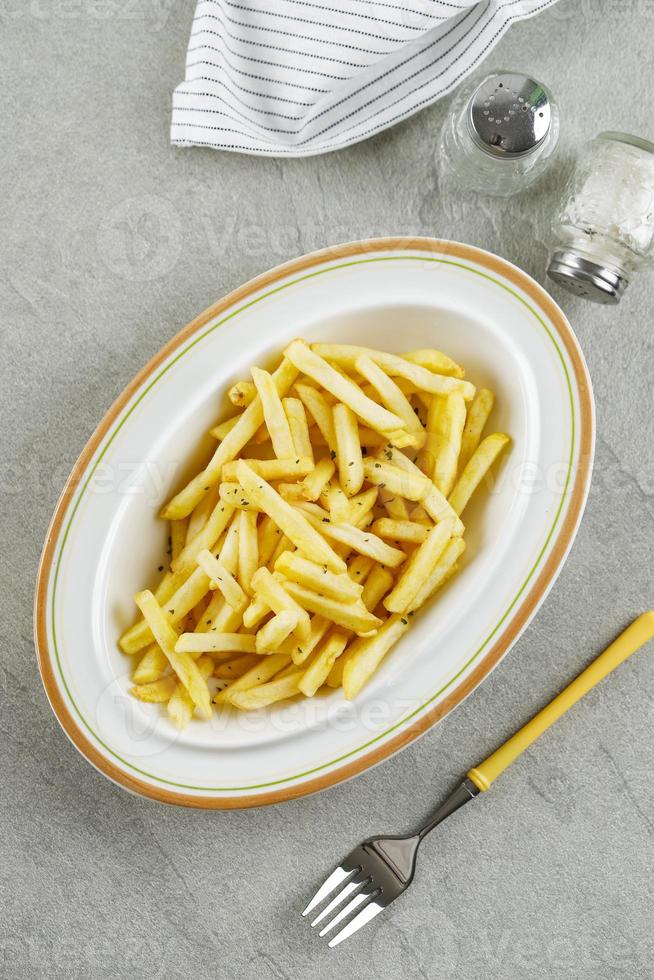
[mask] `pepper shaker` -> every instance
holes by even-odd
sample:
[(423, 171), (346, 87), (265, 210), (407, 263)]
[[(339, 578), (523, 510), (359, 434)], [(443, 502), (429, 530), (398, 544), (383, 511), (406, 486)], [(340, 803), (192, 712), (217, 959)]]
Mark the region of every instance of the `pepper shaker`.
[(523, 190), (535, 181), (545, 169), (558, 141), (559, 129), (559, 112), (553, 96), (544, 85), (527, 75), (502, 70), (469, 84), (455, 99), (442, 130), (440, 144), (441, 174), (461, 186), (487, 195), (508, 197)]

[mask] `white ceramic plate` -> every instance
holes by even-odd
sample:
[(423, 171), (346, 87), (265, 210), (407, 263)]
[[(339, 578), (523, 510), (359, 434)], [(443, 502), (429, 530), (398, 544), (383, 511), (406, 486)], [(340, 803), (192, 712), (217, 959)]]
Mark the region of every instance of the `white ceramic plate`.
[[(471, 247), (427, 239), (387, 239), (341, 246), (293, 261), (243, 286), (200, 316), (169, 343), (137, 377), (109, 411), (85, 449), (57, 507), (44, 549), (36, 596), (35, 633), (43, 682), (55, 713), (75, 745), (99, 770), (122, 786), (161, 801), (216, 808), (273, 803), (324, 788), (368, 768), (409, 743), (459, 703), (499, 661), (536, 611), (559, 571), (574, 538), (588, 490), (594, 439), (593, 405), (588, 372), (570, 326), (550, 297), (527, 275), (501, 259)], [(153, 583), (165, 549), (166, 527), (155, 517), (159, 507), (199, 463), (188, 456), (220, 414), (228, 386), (279, 353), (290, 339), (300, 335), (310, 340), (353, 342), (394, 351), (436, 346), (463, 363), (472, 382), (494, 388), (498, 401), (490, 426), (511, 433), (515, 446), (498, 471), (495, 488), (480, 494), (466, 512), (468, 546), (463, 570), (417, 620), (355, 702), (347, 704), (340, 693), (280, 705), (252, 714), (216, 714), (214, 723), (194, 722), (181, 734), (171, 726), (160, 706), (141, 704), (128, 696), (130, 662), (117, 650), (116, 639), (134, 614), (132, 595), (146, 583)]]

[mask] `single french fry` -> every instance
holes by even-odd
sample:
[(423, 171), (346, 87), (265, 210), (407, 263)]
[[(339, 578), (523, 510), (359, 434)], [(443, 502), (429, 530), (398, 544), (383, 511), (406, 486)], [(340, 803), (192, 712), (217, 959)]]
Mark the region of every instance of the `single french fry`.
[(371, 487), (349, 499), (349, 510), (348, 521), (360, 527), (362, 521), (372, 510), (377, 501), (379, 492), (376, 487)]
[(408, 612), (413, 612), (422, 606), (447, 579), (452, 573), (459, 558), (465, 549), (465, 543), (461, 536), (450, 540), (437, 562), (432, 571), (422, 583), (418, 591), (409, 605)]
[(336, 453), (336, 437), (331, 406), (322, 392), (309, 385), (298, 383), (295, 388), (302, 402), (314, 421), (316, 426), (330, 451)]
[(336, 467), (334, 462), (331, 457), (326, 457), (318, 462), (312, 472), (307, 475), (301, 483), (302, 491), (302, 495), (306, 500), (311, 501), (317, 500), (335, 473)]
[(269, 442), (272, 451), (272, 443), (268, 429), (264, 422), (259, 428), (253, 437), (252, 442), (260, 447)]
[(240, 691), (245, 691), (266, 683), (291, 662), (289, 656), (281, 654), (271, 654), (273, 655), (258, 658), (259, 662), (223, 690), (214, 695), (214, 703), (229, 703), (232, 695)]
[(175, 649), (177, 653), (197, 654), (202, 653), (222, 653), (226, 652), (241, 653), (254, 653), (256, 649), (254, 636), (249, 634), (220, 632), (209, 631), (205, 633), (194, 632), (181, 634), (177, 640)]
[(207, 549), (198, 555), (197, 563), (210, 578), (210, 588), (218, 589), (232, 608), (242, 612), (248, 604), (248, 599), (247, 595), (226, 567), (219, 562)]
[(428, 528), (410, 520), (405, 521), (382, 518), (374, 522), (371, 527), (371, 531), (384, 539), (421, 544), (425, 539), (428, 532)]
[(200, 715), (206, 719), (211, 718), (211, 704), (209, 691), (206, 683), (192, 657), (185, 653), (177, 653), (175, 648), (178, 638), (170, 619), (157, 603), (152, 593), (146, 590), (136, 595), (135, 600), (156, 640), (166, 656), (174, 672), (188, 691)]
[[(169, 568), (163, 575), (155, 590), (155, 596), (160, 604), (165, 603), (170, 596), (179, 588), (188, 577), (193, 568), (188, 573), (180, 574), (174, 572)], [(169, 541), (168, 554), (172, 554), (172, 546), (169, 535)]]
[(377, 669), (388, 652), (408, 629), (410, 621), (407, 616), (393, 615), (385, 622), (374, 637), (356, 640), (347, 653), (342, 676), (343, 690), (346, 699), (352, 700), (369, 680)]
[(432, 528), (428, 533), (426, 539), (416, 550), (408, 561), (397, 581), (393, 590), (384, 601), (384, 607), (393, 613), (402, 613), (409, 608), (411, 603), (425, 579), (429, 576), (453, 534), (455, 523), (453, 519), (446, 519)]
[(424, 368), (435, 373), (450, 376), (461, 379), (465, 378), (465, 373), (464, 369), (447, 355), (440, 351), (435, 349), (419, 349), (400, 355), (405, 359)]
[(353, 582), (347, 573), (335, 574), (325, 567), (317, 564), (297, 553), (285, 552), (277, 561), (275, 569), (287, 579), (308, 588), (344, 602), (355, 601), (361, 597), (362, 587)]
[(388, 441), (384, 434), (378, 432), (366, 426), (359, 424), (359, 435), (361, 446), (367, 450), (379, 448)]
[(303, 495), (301, 483), (296, 483), (278, 482), (276, 486), (277, 491), (286, 501), (295, 501), (305, 499)]
[(171, 560), (171, 567), (173, 567), (179, 555), (183, 549), (186, 541), (189, 524), (188, 518), (179, 520), (174, 520), (170, 522), (170, 538)]
[(130, 690), (131, 695), (141, 701), (151, 703), (165, 703), (170, 699), (177, 685), (177, 678), (171, 675), (142, 685), (134, 685)]
[(340, 656), (348, 642), (349, 635), (348, 631), (341, 629), (334, 629), (326, 638), (317, 651), (311, 663), (301, 678), (298, 685), (300, 691), (307, 697), (313, 697), (317, 691), (326, 680), (336, 659)]
[(402, 419), (406, 429), (417, 437), (417, 444), (422, 445), (425, 440), (424, 431), (408, 399), (396, 383), (367, 355), (363, 355), (356, 359), (356, 369), (362, 376), (368, 380), (378, 394), (384, 406)]
[(350, 517), (350, 506), (346, 495), (340, 485), (333, 483), (327, 488), (327, 502), (329, 509), (330, 519), (335, 523), (347, 522)]
[(375, 564), (373, 559), (364, 555), (355, 555), (348, 565), (348, 576), (357, 584), (363, 585)]
[(490, 389), (482, 388), (477, 391), (475, 397), (469, 405), (461, 442), (461, 449), (458, 464), (461, 473), (479, 445), (484, 427), (493, 409), (495, 400), (494, 394)]
[(225, 482), (220, 484), (219, 489), (220, 499), (234, 508), (241, 510), (259, 512), (262, 508), (253, 501), (248, 498), (248, 494), (241, 484), (237, 482)]
[(258, 543), (259, 561), (260, 565), (266, 565), (270, 559), (276, 547), (278, 542), (283, 535), (281, 531), (270, 517), (265, 515), (258, 526)]
[(379, 627), (382, 621), (367, 610), (362, 603), (352, 603), (344, 604), (339, 601), (305, 588), (293, 582), (287, 582), (286, 587), (288, 592), (302, 607), (323, 617), (358, 634), (367, 635)]
[(243, 611), (232, 608), (220, 595), (218, 600), (222, 600), (220, 607), (216, 611), (210, 606), (201, 622), (196, 628), (195, 632), (234, 633), (238, 631), (243, 624)]
[(233, 506), (219, 498), (204, 526), (195, 537), (186, 544), (179, 555), (173, 561), (171, 566), (174, 572), (191, 572), (195, 566), (197, 557), (201, 551), (212, 548), (218, 541), (232, 518), (234, 511)]
[(409, 500), (418, 501), (423, 499), (424, 495), (428, 492), (430, 485), (429, 478), (420, 473), (403, 469), (396, 465), (379, 459), (365, 459), (364, 464), (364, 472), (367, 480), (379, 488), (386, 488), (390, 492)]
[(297, 631), (298, 640), (305, 640), (309, 637), (311, 628), (310, 618), (306, 610), (290, 596), (286, 587), (287, 583), (277, 574), (272, 575), (266, 567), (260, 567), (252, 579), (252, 587), (257, 598), (261, 598), (275, 614), (279, 614), (284, 611), (292, 613), (295, 617), (296, 621), (292, 629)]
[[(165, 604), (166, 613), (171, 627), (182, 620), (197, 604), (209, 590), (209, 579), (202, 569), (197, 568)], [(137, 652), (151, 643), (153, 639), (153, 632), (145, 618), (123, 634), (120, 639), (119, 644), (123, 652), (130, 654)], [(155, 603), (160, 608), (154, 596), (152, 596)]]
[(230, 660), (221, 662), (216, 665), (213, 671), (213, 676), (219, 679), (234, 680), (242, 676), (259, 662), (261, 658), (256, 654), (245, 654)]
[(333, 408), (334, 427), (336, 436), (336, 448), (339, 479), (341, 488), (348, 497), (352, 497), (360, 491), (364, 479), (362, 454), (358, 431), (357, 417), (350, 407), (338, 402)]
[(266, 567), (272, 571), (277, 560), (286, 551), (291, 551), (295, 550), (295, 546), (286, 535), (282, 534)]
[[(470, 400), (474, 397), (475, 389), (471, 383), (453, 377), (433, 372), (400, 356), (368, 349), (356, 348), (359, 355), (365, 353), (390, 376), (404, 378), (411, 382), (419, 389), (434, 394), (444, 394), (454, 391), (460, 391), (466, 400)], [(311, 351), (317, 356), (343, 364), (346, 363), (339, 357), (341, 350), (348, 345), (314, 344)], [(304, 367), (300, 369), (308, 373)]]
[(133, 672), (132, 679), (137, 686), (147, 684), (155, 681), (159, 679), (168, 667), (168, 660), (158, 644), (154, 643), (144, 652)]
[[(167, 712), (174, 725), (181, 729), (185, 728), (193, 717), (195, 705), (184, 685), (178, 682), (172, 695), (167, 704)], [(214, 667), (212, 658), (202, 656), (196, 662), (201, 675), (206, 680), (212, 675)]]
[(409, 514), (406, 502), (401, 496), (394, 494), (387, 490), (382, 490), (380, 493), (381, 502), (389, 517), (394, 520), (406, 521), (409, 520)]
[(252, 377), (262, 404), (265, 423), (271, 439), (275, 455), (279, 458), (286, 459), (295, 456), (295, 449), (287, 417), (284, 411), (283, 405), (272, 377), (268, 372), (256, 367), (251, 367)]
[[(313, 466), (313, 459), (308, 456), (301, 457), (293, 456), (289, 458), (280, 458), (269, 460), (247, 459), (243, 460), (254, 472), (268, 480), (296, 479), (302, 478), (311, 473)], [(232, 482), (237, 483), (237, 463), (233, 461), (223, 466), (223, 480), (228, 483)]]
[(235, 405), (241, 407), (246, 407), (253, 401), (257, 394), (256, 388), (253, 382), (247, 380), (243, 380), (235, 384), (229, 389), (227, 394), (230, 401)]
[(288, 421), (295, 450), (296, 457), (310, 459), (313, 467), (313, 447), (310, 439), (309, 428), (304, 405), (299, 398), (287, 397), (282, 400), (283, 407)]
[(259, 565), (257, 525), (257, 513), (241, 511), (239, 517), (238, 558), (238, 565), (237, 578), (242, 590), (249, 595), (253, 594), (251, 581)]
[(450, 494), (456, 478), (463, 430), (466, 417), (466, 404), (461, 394), (457, 392), (442, 396), (434, 396), (428, 412), (427, 429), (427, 439), (424, 449), (424, 455), (427, 462), (426, 469), (437, 488), (446, 497)]
[(462, 472), (448, 499), (450, 505), (457, 514), (461, 514), (475, 491), (499, 455), (510, 443), (510, 437), (502, 433), (495, 433), (488, 436), (482, 441)]
[(258, 476), (244, 463), (240, 462), (238, 466), (238, 474), (240, 483), (254, 502), (272, 518), (278, 526), (297, 548), (317, 561), (327, 565), (332, 571), (340, 572), (345, 570), (345, 564), (335, 553), (325, 540), (309, 523), (305, 516), (283, 499), (262, 477)]
[(351, 524), (345, 523), (334, 524), (329, 517), (322, 518), (307, 509), (313, 505), (298, 503), (297, 507), (306, 513), (307, 520), (315, 527), (321, 529), (323, 534), (359, 553), (391, 567), (396, 567), (405, 560), (406, 555), (401, 551), (388, 545), (380, 538), (368, 531), (362, 530)]
[[(213, 629), (217, 619), (222, 619), (227, 614), (222, 611), (228, 609), (234, 612), (226, 603), (220, 592), (214, 592), (202, 617), (195, 627), (195, 632), (205, 632)], [(241, 618), (236, 620), (236, 625), (230, 625), (227, 631), (232, 632), (237, 630), (242, 620), (242, 616), (240, 613)]]
[(343, 655), (334, 662), (326, 679), (326, 684), (330, 687), (336, 689), (342, 686), (343, 667), (346, 659), (346, 655)]
[(293, 697), (299, 692), (299, 681), (302, 675), (303, 670), (299, 670), (287, 676), (247, 690), (241, 690), (231, 693), (229, 700), (235, 706), (244, 710), (256, 710), (273, 703)]
[(376, 564), (365, 582), (362, 598), (364, 605), (373, 614), (381, 601), (393, 586), (394, 580), (393, 576), (389, 569)]
[(209, 430), (209, 434), (220, 441), (224, 440), (227, 436), (240, 420), (241, 415), (237, 415), (213, 427)]
[(237, 574), (238, 566), (240, 529), (240, 511), (236, 509), (222, 542), (218, 555), (218, 559), (223, 566), (234, 576)]
[[(187, 631), (196, 630), (198, 625), (202, 620), (209, 603), (212, 597), (210, 593), (207, 593), (200, 601), (186, 618), (183, 624), (180, 624), (182, 632)], [(184, 625), (188, 622), (188, 626)]]
[(263, 626), (258, 631), (256, 635), (256, 652), (262, 654), (279, 652), (279, 648), (283, 643), (298, 626), (298, 616), (296, 612), (285, 609), (278, 613)]
[(185, 519), (186, 527), (186, 533), (183, 541), (177, 551), (173, 547), (173, 556), (177, 557), (181, 551), (183, 546), (191, 542), (205, 526), (218, 500), (218, 487), (214, 484), (199, 502), (187, 519)]
[(301, 371), (320, 383), (340, 401), (350, 407), (355, 414), (376, 431), (391, 433), (403, 429), (403, 422), (400, 417), (367, 398), (355, 383), (340, 373), (331, 365), (307, 346), (304, 342), (297, 340), (289, 345), (285, 352), (285, 357), (289, 360)]
[(249, 629), (253, 629), (270, 613), (271, 609), (269, 605), (261, 595), (255, 593), (249, 605), (245, 610), (243, 614), (243, 625)]
[[(223, 465), (235, 458), (240, 451), (256, 432), (265, 419), (260, 398), (257, 396), (244, 411), (235, 425), (219, 445), (207, 466), (182, 489), (162, 510), (161, 516), (166, 519), (177, 519), (187, 516), (213, 485), (219, 482)], [(287, 359), (283, 359), (281, 364), (272, 376), (279, 396), (284, 396), (297, 377), (298, 371)]]

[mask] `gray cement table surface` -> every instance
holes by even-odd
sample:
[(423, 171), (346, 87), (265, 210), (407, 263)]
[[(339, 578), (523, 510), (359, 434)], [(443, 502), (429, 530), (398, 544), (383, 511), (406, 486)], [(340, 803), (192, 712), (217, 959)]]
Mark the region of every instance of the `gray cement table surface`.
[[(63, 480), (98, 420), (138, 368), (196, 313), (253, 275), (317, 246), (382, 234), (427, 234), (478, 244), (505, 256), (543, 282), (550, 219), (561, 175), (557, 167), (530, 197), (510, 203), (440, 194), (434, 144), (447, 104), (436, 104), (395, 129), (345, 151), (304, 161), (259, 159), (200, 150), (174, 150), (167, 143), (171, 91), (181, 77), (194, 2), (5, 0), (0, 9), (3, 88), (0, 278), (2, 349), (1, 710), (0, 872), (2, 975), (14, 977), (255, 977), (261, 980), (348, 976), (384, 978), (643, 978), (652, 976), (653, 726), (654, 661), (651, 650), (635, 657), (586, 699), (508, 772), (489, 795), (454, 819), (424, 849), (415, 885), (399, 903), (337, 952), (327, 950), (297, 913), (325, 872), (357, 841), (374, 832), (407, 830), (425, 816), (458, 776), (512, 732), (652, 602), (654, 471), (652, 436), (652, 276), (634, 282), (619, 309), (602, 309), (553, 289), (583, 345), (594, 383), (598, 418), (597, 465), (588, 508), (571, 555), (545, 605), (499, 668), (453, 715), (404, 752), (357, 779), (318, 796), (255, 811), (206, 813), (163, 807), (129, 795), (96, 773), (66, 740), (48, 706), (36, 668), (31, 619), (33, 588), (42, 541)], [(512, 28), (487, 63), (530, 70), (556, 89), (564, 122), (563, 150), (605, 128), (654, 136), (645, 80), (651, 74), (654, 7), (642, 1), (562, 3)]]

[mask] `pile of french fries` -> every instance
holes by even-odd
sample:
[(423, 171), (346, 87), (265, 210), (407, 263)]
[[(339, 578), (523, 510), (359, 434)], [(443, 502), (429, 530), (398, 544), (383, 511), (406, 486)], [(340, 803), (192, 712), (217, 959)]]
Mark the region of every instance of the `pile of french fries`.
[(397, 355), (352, 345), (312, 344), (294, 340), (272, 373), (253, 366), (250, 379), (232, 386), (228, 396), (239, 412), (210, 430), (219, 445), (205, 468), (164, 507), (161, 516), (170, 522), (170, 563), (155, 591), (142, 591), (134, 597), (142, 618), (120, 637), (121, 650), (136, 658), (131, 693), (143, 701), (165, 703), (171, 722), (182, 728), (195, 716), (209, 720), (216, 704), (250, 711), (300, 695), (310, 698), (323, 688), (342, 688), (347, 700), (355, 697), (410, 626), (417, 610), (454, 574), (465, 547), (461, 514), (510, 438), (501, 432), (481, 437), (494, 403), (494, 394), (465, 380), (463, 368), (438, 350), (428, 349)]

